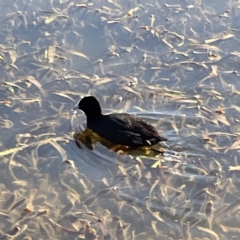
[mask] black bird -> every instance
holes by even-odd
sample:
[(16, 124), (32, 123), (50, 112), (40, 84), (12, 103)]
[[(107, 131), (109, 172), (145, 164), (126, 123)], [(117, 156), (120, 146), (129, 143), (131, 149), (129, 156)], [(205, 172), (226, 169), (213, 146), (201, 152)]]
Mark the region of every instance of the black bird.
[(130, 114), (124, 113), (115, 113), (107, 115), (102, 114), (100, 105), (98, 101), (94, 96), (88, 96), (81, 99), (77, 107), (86, 114), (87, 120), (87, 126), (95, 132), (101, 137), (113, 143), (118, 144), (124, 145), (132, 147), (151, 146), (161, 141), (166, 141), (167, 139), (159, 135), (156, 129), (152, 126), (148, 124), (142, 119)]

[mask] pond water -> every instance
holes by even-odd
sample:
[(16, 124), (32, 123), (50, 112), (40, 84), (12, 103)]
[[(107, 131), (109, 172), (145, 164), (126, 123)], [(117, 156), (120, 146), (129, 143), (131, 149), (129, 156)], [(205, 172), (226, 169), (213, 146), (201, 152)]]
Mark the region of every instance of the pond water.
[[(145, 239), (239, 239), (240, 211), (239, 121), (240, 87), (239, 67), (240, 47), (239, 1), (205, 1), (190, 0), (182, 1), (130, 0), (126, 2), (113, 0), (83, 1), (54, 0), (30, 1), (24, 0), (6, 1), (0, 0), (0, 64), (1, 74), (0, 97), (0, 122), (1, 126), (0, 143), (0, 239)], [(149, 155), (137, 150), (124, 154), (108, 148), (100, 143), (93, 144), (92, 149), (75, 140), (74, 135), (85, 130), (86, 118), (82, 111), (73, 108), (84, 95), (93, 95), (99, 100), (104, 113), (125, 112), (139, 116), (155, 127), (169, 141), (157, 147), (164, 148), (164, 154)]]

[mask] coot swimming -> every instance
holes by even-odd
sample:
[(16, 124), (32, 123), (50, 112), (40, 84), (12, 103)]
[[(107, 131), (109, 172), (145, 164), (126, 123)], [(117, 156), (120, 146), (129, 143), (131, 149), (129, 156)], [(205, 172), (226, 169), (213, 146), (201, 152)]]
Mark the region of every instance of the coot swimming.
[(100, 105), (98, 101), (94, 96), (88, 96), (81, 99), (77, 107), (86, 114), (87, 120), (87, 126), (95, 132), (101, 137), (113, 143), (124, 145), (132, 147), (151, 146), (161, 141), (166, 141), (167, 139), (159, 135), (156, 129), (152, 126), (148, 124), (142, 119), (130, 114), (124, 113), (115, 113), (107, 115), (102, 114)]

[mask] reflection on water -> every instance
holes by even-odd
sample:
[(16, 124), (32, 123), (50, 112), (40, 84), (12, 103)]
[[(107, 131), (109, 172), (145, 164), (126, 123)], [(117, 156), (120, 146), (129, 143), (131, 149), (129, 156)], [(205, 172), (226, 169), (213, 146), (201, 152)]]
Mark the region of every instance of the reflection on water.
[[(0, 239), (190, 239), (238, 239), (239, 225), (239, 107), (240, 101), (238, 24), (239, 9), (233, 1), (203, 1), (199, 4), (193, 1), (175, 1), (167, 4), (163, 1), (128, 1), (128, 5), (115, 1), (81, 2), (77, 1), (1, 1), (0, 58), (1, 79), (0, 92), (0, 174)], [(102, 141), (89, 130), (84, 132), (86, 119), (82, 113), (70, 110), (83, 95), (94, 95), (99, 99), (104, 112), (126, 112), (140, 116), (168, 138), (167, 145), (157, 145), (157, 150), (164, 149), (164, 155), (149, 149), (127, 149)]]
[(157, 145), (153, 147), (143, 147), (133, 148), (119, 144), (115, 144), (101, 137), (96, 133), (87, 127), (83, 132), (73, 134), (76, 141), (77, 146), (81, 149), (81, 144), (84, 144), (88, 149), (93, 150), (93, 146), (97, 143), (99, 143), (103, 145), (109, 149), (118, 153), (119, 154), (129, 154), (134, 156), (145, 155), (143, 156), (155, 157), (158, 155), (162, 155), (164, 150), (156, 147)]

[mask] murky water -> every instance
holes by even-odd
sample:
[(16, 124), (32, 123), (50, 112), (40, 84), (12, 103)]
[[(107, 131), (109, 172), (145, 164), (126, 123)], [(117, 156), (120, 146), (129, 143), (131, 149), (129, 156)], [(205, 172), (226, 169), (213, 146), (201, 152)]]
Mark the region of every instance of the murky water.
[[(60, 0), (54, 1), (6, 1), (0, 0), (0, 66), (1, 74), (0, 97), (0, 123), (1, 127), (0, 142), (0, 239), (7, 239), (199, 239), (239, 239), (239, 195), (239, 107), (240, 102), (239, 59), (239, 20), (240, 13), (238, 1), (156, 1), (98, 1), (88, 2)], [(97, 142), (90, 151), (84, 144), (77, 145), (73, 134), (84, 131), (86, 124), (85, 114), (72, 109), (83, 95), (93, 95), (98, 98), (105, 113), (116, 112), (126, 112), (138, 115), (156, 127), (168, 140), (164, 148), (164, 155), (145, 155), (137, 151), (121, 155)]]

